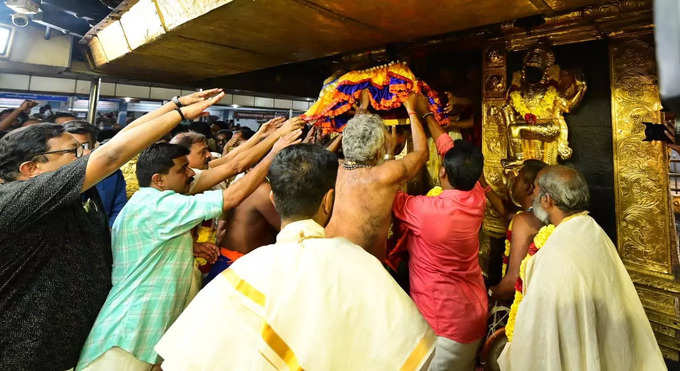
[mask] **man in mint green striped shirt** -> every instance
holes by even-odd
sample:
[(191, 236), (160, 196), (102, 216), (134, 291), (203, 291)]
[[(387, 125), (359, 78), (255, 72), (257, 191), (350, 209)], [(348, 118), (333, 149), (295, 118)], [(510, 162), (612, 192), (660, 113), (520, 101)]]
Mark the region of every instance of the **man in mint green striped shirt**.
[(256, 189), (263, 180), (273, 158), (279, 150), (294, 141), (290, 134), (277, 142), (271, 152), (239, 182), (223, 191), (211, 191), (191, 196), (183, 194), (188, 192), (194, 173), (187, 165), (186, 148), (166, 143), (155, 144), (141, 154), (137, 164), (137, 175), (141, 188), (128, 202), (118, 216), (112, 230), (113, 269), (112, 276), (112, 287), (83, 348), (77, 369), (95, 370), (112, 369), (147, 370), (160, 361), (153, 348), (165, 331), (174, 321), (188, 303), (188, 295), (192, 277), (193, 258), (191, 229), (203, 221), (219, 217), (222, 212), (234, 207)]

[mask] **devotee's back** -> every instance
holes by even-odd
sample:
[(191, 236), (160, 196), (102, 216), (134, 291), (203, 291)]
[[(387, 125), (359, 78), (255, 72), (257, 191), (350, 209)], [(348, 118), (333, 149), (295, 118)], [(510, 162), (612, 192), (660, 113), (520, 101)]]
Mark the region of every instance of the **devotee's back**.
[(415, 176), (427, 160), (427, 144), (425, 134), (419, 116), (430, 112), (425, 99), (421, 94), (413, 94), (403, 103), (410, 116), (414, 149), (402, 159), (384, 162), (385, 156), (391, 157), (391, 138), (388, 138), (383, 122), (378, 115), (359, 114), (349, 121), (343, 133), (343, 151), (345, 159), (339, 172), (336, 187), (337, 196), (333, 216), (327, 228), (328, 235), (332, 237), (341, 236), (364, 248), (380, 259), (386, 256), (386, 244), (391, 218), (390, 212), (395, 195), (401, 185)]
[(263, 368), (329, 370), (362, 370), (427, 369), (436, 337), (410, 299), (383, 268), (380, 262), (362, 248), (343, 238), (325, 238), (323, 225), (327, 224), (332, 210), (335, 180), (338, 164), (334, 154), (317, 145), (301, 144), (283, 150), (271, 166), (269, 174), (275, 206), (281, 216), (283, 228), (278, 235), (276, 244), (259, 248), (240, 259), (214, 279), (197, 296), (159, 342), (156, 349), (164, 359), (163, 370), (205, 369), (259, 369)]

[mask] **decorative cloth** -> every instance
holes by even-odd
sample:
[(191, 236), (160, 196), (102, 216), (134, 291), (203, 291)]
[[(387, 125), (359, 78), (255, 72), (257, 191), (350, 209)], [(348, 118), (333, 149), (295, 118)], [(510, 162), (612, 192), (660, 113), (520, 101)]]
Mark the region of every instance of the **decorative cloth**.
[[(351, 117), (348, 113), (352, 108), (354, 104), (359, 104), (363, 90), (369, 92), (370, 106), (377, 111), (389, 111), (401, 107), (403, 103), (412, 92), (422, 93), (428, 98), (431, 110), (436, 120), (443, 126), (448, 125), (449, 121), (448, 117), (443, 111), (443, 106), (437, 93), (433, 90), (423, 81), (417, 79), (405, 62), (393, 62), (392, 63), (363, 70), (352, 71), (326, 83), (323, 87), (316, 103), (310, 107), (302, 117), (317, 126), (322, 128), (324, 133), (335, 132), (342, 132), (344, 126)], [(402, 119), (394, 118), (394, 125)], [(395, 117), (396, 112), (391, 112), (390, 116)]]

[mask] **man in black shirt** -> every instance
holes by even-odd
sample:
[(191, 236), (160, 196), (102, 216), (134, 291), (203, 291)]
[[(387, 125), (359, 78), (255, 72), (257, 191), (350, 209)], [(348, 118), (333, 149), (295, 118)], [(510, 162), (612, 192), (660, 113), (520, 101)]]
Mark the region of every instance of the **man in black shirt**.
[(183, 118), (192, 119), (223, 97), (223, 93), (215, 89), (179, 98), (179, 104), (171, 102), (133, 122), (108, 142), (87, 156), (83, 156), (83, 147), (59, 125), (39, 124), (16, 130), (0, 138), (0, 229), (0, 370), (70, 369), (76, 365), (83, 344), (110, 289), (111, 253), (109, 230), (94, 186), (152, 143), (171, 131)]

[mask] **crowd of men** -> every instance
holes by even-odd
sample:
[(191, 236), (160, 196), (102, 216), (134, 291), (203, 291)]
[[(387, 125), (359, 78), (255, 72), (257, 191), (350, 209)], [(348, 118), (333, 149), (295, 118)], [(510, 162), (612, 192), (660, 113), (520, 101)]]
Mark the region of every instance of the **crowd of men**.
[[(217, 88), (180, 97), (130, 123), (104, 143), (97, 143), (97, 129), (83, 121), (36, 123), (7, 132), (0, 142), (0, 370), (105, 370), (286, 369), (337, 370), (472, 370), (486, 333), (489, 301), (515, 301), (518, 281), (522, 298), (514, 323), (514, 335), (498, 361), (502, 370), (660, 370), (666, 367), (635, 289), (608, 236), (587, 213), (590, 198), (586, 182), (577, 169), (528, 160), (511, 186), (511, 198), (522, 207), (511, 218), (508, 264), (503, 281), (487, 289), (478, 260), (479, 234), (488, 200), (499, 199), (484, 180), (482, 151), (471, 143), (452, 139), (434, 119), (422, 94), (412, 94), (402, 103), (410, 119), (412, 147), (404, 157), (395, 158), (397, 131), (388, 131), (379, 116), (360, 110), (337, 137), (325, 138), (299, 118), (270, 120), (255, 133), (219, 131), (209, 134), (174, 131), (181, 120), (193, 120), (224, 95)], [(428, 135), (434, 140), (441, 161), (439, 194), (410, 195), (404, 185), (419, 174), (428, 159)], [(405, 293), (383, 265), (394, 248), (408, 252), (409, 290)], [(533, 244), (546, 224), (554, 228), (538, 250)], [(398, 246), (387, 246), (391, 233), (400, 234)]]

